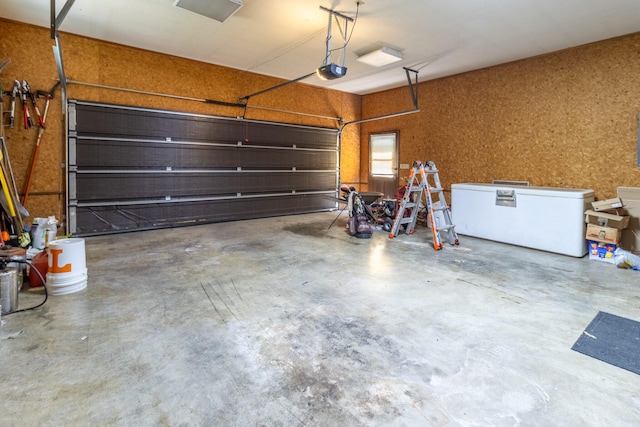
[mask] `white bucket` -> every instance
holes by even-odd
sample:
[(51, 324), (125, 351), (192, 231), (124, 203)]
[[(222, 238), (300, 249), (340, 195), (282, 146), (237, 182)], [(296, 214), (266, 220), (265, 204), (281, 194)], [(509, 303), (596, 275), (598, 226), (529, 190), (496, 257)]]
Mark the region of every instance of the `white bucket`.
[(85, 250), (85, 244), (84, 239), (78, 238), (69, 238), (50, 242), (48, 249), (48, 271), (46, 277), (46, 281), (47, 291), (49, 295), (63, 295), (79, 291), (87, 287), (87, 274)]

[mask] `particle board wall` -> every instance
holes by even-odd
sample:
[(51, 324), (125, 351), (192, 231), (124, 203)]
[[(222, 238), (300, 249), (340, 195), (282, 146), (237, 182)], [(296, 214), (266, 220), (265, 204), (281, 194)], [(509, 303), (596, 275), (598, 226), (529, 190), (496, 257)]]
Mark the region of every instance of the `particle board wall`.
[[(251, 98), (247, 109), (229, 107), (206, 103), (99, 88), (73, 83), (78, 82), (194, 98), (236, 103), (238, 99), (284, 82), (276, 78), (86, 38), (60, 32), (60, 41), (66, 76), (72, 82), (68, 86), (68, 98), (231, 117), (244, 116), (249, 119), (338, 128), (338, 121), (313, 116), (340, 117), (346, 122), (360, 118), (361, 96), (297, 83)], [(0, 19), (0, 58), (10, 58), (12, 63), (0, 74), (3, 89), (10, 92), (15, 79), (28, 81), (32, 90), (50, 90), (58, 80), (49, 29)], [(62, 113), (60, 94), (58, 89), (51, 103), (29, 197), (25, 206), (33, 217), (53, 215), (64, 222), (65, 198), (65, 118)], [(37, 127), (24, 130), (21, 116), (22, 106), (18, 101), (16, 108), (16, 124), (13, 129), (5, 128), (7, 143), (18, 189), (23, 193), (38, 132)], [(341, 181), (350, 183), (359, 181), (360, 126), (350, 126), (343, 134), (341, 161)], [(5, 109), (10, 108), (10, 97), (3, 96)], [(288, 114), (274, 109), (304, 113), (309, 115)], [(45, 104), (42, 99), (38, 101), (41, 112)], [(8, 123), (8, 115), (4, 114), (3, 123)]]
[[(443, 185), (448, 189), (453, 182), (490, 182), (495, 179), (529, 181), (530, 185), (594, 189), (598, 199), (615, 198), (617, 186), (640, 186), (640, 169), (637, 165), (638, 133), (638, 112), (640, 108), (640, 33), (617, 38), (454, 76), (426, 82), (419, 84), (419, 99), (420, 113), (362, 125), (362, 179), (366, 181), (368, 173), (368, 135), (373, 132), (400, 129), (399, 162), (411, 164), (414, 160), (432, 160), (438, 165)], [(410, 98), (406, 87), (392, 90), (364, 96), (362, 117), (371, 117), (393, 110), (410, 109)], [(402, 169), (399, 176), (408, 175)]]

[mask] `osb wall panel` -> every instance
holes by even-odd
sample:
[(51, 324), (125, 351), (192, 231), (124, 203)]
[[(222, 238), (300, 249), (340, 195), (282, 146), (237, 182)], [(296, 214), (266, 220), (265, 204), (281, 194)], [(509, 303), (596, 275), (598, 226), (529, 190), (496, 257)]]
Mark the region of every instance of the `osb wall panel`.
[[(60, 32), (60, 39), (68, 87), (68, 98), (205, 114), (336, 128), (342, 123), (358, 119), (361, 107), (361, 96), (319, 88), (301, 82), (249, 98), (247, 109), (223, 106), (199, 101), (185, 100), (88, 86), (83, 83), (192, 98), (237, 103), (238, 99), (285, 82), (284, 80), (109, 43)], [(11, 63), (0, 75), (0, 80), (6, 93), (12, 89), (14, 79), (27, 79), (33, 91), (39, 89), (49, 91), (58, 79), (52, 48), (55, 43), (50, 39), (49, 29), (0, 19), (0, 58), (11, 58)], [(62, 113), (59, 88), (51, 102), (28, 200), (25, 206), (33, 217), (54, 215), (64, 222), (65, 200), (65, 118)], [(37, 127), (26, 130), (22, 128), (21, 115), (16, 114), (17, 125), (12, 129), (5, 127), (10, 158), (18, 189), (23, 194), (38, 132)], [(360, 131), (358, 126), (349, 126), (343, 134), (341, 161), (341, 182), (355, 182), (359, 180)], [(3, 96), (5, 109), (10, 107), (10, 98)], [(45, 103), (42, 98), (37, 102), (42, 112)], [(302, 115), (273, 110), (290, 111), (307, 114)], [(8, 114), (2, 120), (8, 124)], [(329, 118), (342, 118), (341, 122)]]
[[(399, 155), (401, 163), (411, 163), (415, 160), (433, 160), (438, 165), (445, 189), (458, 182), (490, 182), (495, 179), (529, 181), (530, 185), (594, 189), (598, 199), (615, 197), (617, 186), (640, 186), (640, 170), (637, 166), (638, 114), (640, 107), (640, 33), (485, 69), (419, 84), (419, 102), (421, 113), (380, 122), (370, 122), (362, 126), (362, 146), (365, 151), (369, 133), (385, 130), (401, 129)], [(363, 100), (363, 117), (376, 116), (391, 108), (401, 109), (408, 96), (406, 87), (366, 96)], [(362, 175), (366, 179), (368, 164), (363, 156)]]
[[(18, 25), (12, 22), (0, 20), (0, 57), (10, 59), (11, 63), (0, 73), (0, 80), (4, 94), (2, 98), (5, 112), (2, 118), (11, 167), (18, 191), (21, 195), (24, 191), (35, 149), (38, 132), (38, 119), (29, 99), (28, 107), (35, 126), (25, 130), (21, 102), (16, 98), (15, 113), (15, 124), (12, 129), (8, 127), (11, 104), (10, 96), (14, 80), (27, 81), (33, 93), (39, 90), (49, 91), (58, 79), (52, 50), (47, 31), (37, 27)], [(61, 221), (64, 202), (64, 147), (62, 143), (64, 136), (64, 126), (61, 117), (61, 102), (57, 91), (54, 99), (50, 101), (45, 130), (42, 135), (39, 151), (28, 199), (23, 205), (30, 214), (30, 218), (25, 218), (25, 223), (29, 223), (33, 218), (52, 215)], [(45, 105), (44, 97), (36, 100), (40, 111), (44, 115)]]

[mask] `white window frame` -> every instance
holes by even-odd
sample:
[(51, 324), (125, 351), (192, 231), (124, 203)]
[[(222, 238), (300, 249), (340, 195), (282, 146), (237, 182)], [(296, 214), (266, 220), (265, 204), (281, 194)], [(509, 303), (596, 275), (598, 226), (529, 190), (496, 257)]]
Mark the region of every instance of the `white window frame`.
[[(396, 162), (397, 138), (397, 132), (384, 132), (386, 133), (371, 134), (369, 142), (370, 156), (370, 175), (380, 177), (394, 177), (396, 174)], [(385, 143), (389, 144), (389, 151), (374, 152), (376, 144), (383, 144)]]

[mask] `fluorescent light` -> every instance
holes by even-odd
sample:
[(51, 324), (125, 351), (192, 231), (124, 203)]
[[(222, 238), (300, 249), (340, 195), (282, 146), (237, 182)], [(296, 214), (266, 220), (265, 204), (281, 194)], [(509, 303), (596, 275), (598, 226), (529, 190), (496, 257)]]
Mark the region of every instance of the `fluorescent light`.
[(243, 4), (243, 0), (176, 0), (174, 5), (193, 12), (210, 18), (222, 22), (235, 13)]
[(356, 59), (359, 61), (375, 67), (379, 67), (385, 65), (402, 60), (403, 56), (401, 52), (397, 50), (384, 46), (383, 47), (359, 57)]

